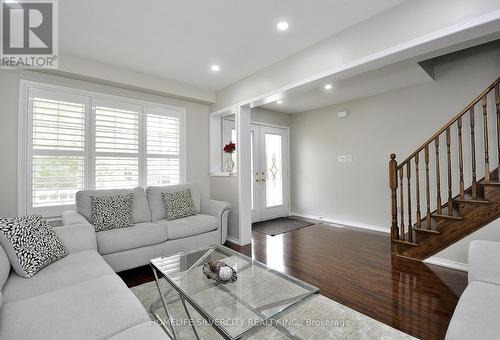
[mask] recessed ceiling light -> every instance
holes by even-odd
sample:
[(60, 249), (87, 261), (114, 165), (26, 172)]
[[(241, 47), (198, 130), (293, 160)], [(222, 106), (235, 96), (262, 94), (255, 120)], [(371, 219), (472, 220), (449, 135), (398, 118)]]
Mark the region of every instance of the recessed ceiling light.
[(218, 65), (212, 65), (211, 68), (212, 71), (216, 72), (220, 71), (220, 66)]
[(280, 104), (284, 103), (283, 102), (282, 100), (279, 100), (275, 103)]
[(289, 28), (289, 24), (286, 21), (282, 21), (278, 23), (277, 26), (276, 26), (279, 31), (285, 31)]
[(331, 85), (333, 84), (326, 84), (324, 87), (325, 90), (331, 90), (333, 86)]

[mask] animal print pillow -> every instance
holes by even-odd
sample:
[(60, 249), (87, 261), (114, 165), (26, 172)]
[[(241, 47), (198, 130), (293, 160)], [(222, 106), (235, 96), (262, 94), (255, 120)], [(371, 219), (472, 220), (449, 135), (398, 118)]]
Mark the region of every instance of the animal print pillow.
[(26, 278), (30, 278), (43, 268), (52, 263), (66, 256), (68, 253), (65, 247), (53, 229), (43, 217), (39, 215), (29, 215), (29, 216), (9, 218), (0, 218), (0, 242), (6, 252), (11, 264), (18, 275)]
[(162, 193), (161, 196), (166, 209), (166, 215), (167, 220), (174, 220), (179, 218), (191, 216), (196, 214), (196, 212), (190, 189), (187, 189), (175, 192), (170, 192)]
[(133, 216), (133, 193), (126, 194), (111, 196), (97, 196), (89, 195), (91, 207), (91, 219), (96, 232), (114, 229), (131, 227), (134, 225)]

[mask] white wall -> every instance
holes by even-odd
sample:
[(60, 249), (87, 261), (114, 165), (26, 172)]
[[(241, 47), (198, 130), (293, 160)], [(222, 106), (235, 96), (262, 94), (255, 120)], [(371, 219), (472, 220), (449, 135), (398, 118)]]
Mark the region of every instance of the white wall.
[(0, 216), (14, 216), (18, 214), (17, 205), (17, 159), (18, 111), (19, 80), (24, 79), (50, 83), (59, 85), (66, 86), (149, 101), (185, 107), (187, 111), (186, 121), (187, 125), (187, 181), (199, 184), (203, 196), (208, 198), (209, 190), (209, 160), (208, 153), (209, 149), (208, 124), (208, 118), (209, 106), (163, 96), (159, 96), (81, 81), (48, 75), (40, 73), (0, 70), (0, 158), (2, 162), (0, 174)]
[[(436, 82), (420, 85), (376, 96), (297, 114), (292, 116), (291, 131), (291, 168), (292, 212), (351, 222), (355, 225), (363, 224), (390, 229), (390, 191), (388, 185), (388, 168), (389, 154), (395, 152), (400, 162), (413, 151), (500, 75), (500, 48), (484, 51), (478, 55), (469, 55), (436, 66)], [(353, 157), (353, 163), (337, 163), (337, 156), (350, 153)], [(349, 111), (349, 117), (340, 120), (335, 114), (340, 111)], [(451, 258), (457, 253), (448, 253)]]
[(291, 123), (291, 115), (279, 112), (269, 110), (260, 108), (253, 108), (251, 111), (251, 119), (252, 123), (260, 123), (273, 125), (285, 127), (289, 127)]
[(464, 270), (468, 268), (468, 253), (469, 243), (473, 240), (487, 240), (500, 242), (500, 219), (497, 219), (486, 226), (480, 229), (433, 256), (427, 260), (428, 262), (440, 265), (449, 266)]
[(155, 94), (157, 95), (189, 100), (195, 102), (199, 102), (207, 104), (214, 103), (216, 98), (215, 91), (205, 90), (183, 83), (169, 79), (161, 78), (127, 69), (113, 65), (105, 64), (89, 60), (66, 54), (62, 54), (59, 59), (59, 66), (57, 70), (40, 70), (45, 73), (64, 76), (70, 78), (97, 83)]

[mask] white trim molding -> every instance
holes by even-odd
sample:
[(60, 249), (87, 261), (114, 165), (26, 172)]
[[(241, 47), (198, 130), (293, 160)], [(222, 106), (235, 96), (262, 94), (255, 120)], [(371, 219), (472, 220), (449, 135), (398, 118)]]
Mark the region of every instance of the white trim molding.
[(337, 224), (345, 226), (363, 229), (375, 231), (385, 233), (390, 233), (390, 228), (385, 228), (378, 226), (357, 222), (333, 218), (329, 217), (325, 217), (314, 215), (299, 213), (295, 212), (291, 212), (290, 215), (295, 216), (322, 221), (334, 224)]
[(429, 264), (435, 265), (437, 266), (444, 267), (461, 271), (468, 272), (468, 264), (437, 257), (431, 257), (426, 259), (422, 262)]
[(242, 245), (239, 241), (239, 240), (230, 236), (228, 236), (226, 237), (226, 241), (227, 241), (233, 244), (240, 246), (242, 246)]

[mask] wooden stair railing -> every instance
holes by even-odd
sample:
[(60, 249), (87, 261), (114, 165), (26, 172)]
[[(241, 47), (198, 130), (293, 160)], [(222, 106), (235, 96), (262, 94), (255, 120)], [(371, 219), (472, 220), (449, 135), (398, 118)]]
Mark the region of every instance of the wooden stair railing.
[[(427, 237), (439, 238), (440, 245), (436, 240), (429, 242), (432, 246), (428, 252), (420, 251), (415, 258), (421, 259), (430, 254), (437, 253), (436, 249), (442, 249), (458, 239), (457, 231), (450, 232), (451, 238), (441, 237), (438, 225), (441, 220), (456, 222), (465, 219), (461, 216), (462, 208), (460, 204), (486, 204), (490, 203), (484, 198), (484, 186), (500, 188), (500, 77), (408, 157), (398, 164), (395, 154), (391, 154), (389, 164), (389, 181), (391, 192), (391, 228), (392, 252), (398, 254), (409, 248), (424, 245)], [(490, 135), (496, 134), (497, 159), (495, 172), (491, 172), (490, 155)], [(495, 116), (495, 133), (489, 128), (488, 121)], [(477, 178), (478, 162), (480, 171), (484, 171), (484, 178), (479, 182)], [(476, 155), (478, 143), (481, 148), (480, 156)], [(464, 147), (464, 142), (470, 144)], [(426, 200), (421, 205), (421, 199)]]

